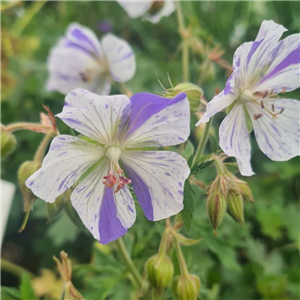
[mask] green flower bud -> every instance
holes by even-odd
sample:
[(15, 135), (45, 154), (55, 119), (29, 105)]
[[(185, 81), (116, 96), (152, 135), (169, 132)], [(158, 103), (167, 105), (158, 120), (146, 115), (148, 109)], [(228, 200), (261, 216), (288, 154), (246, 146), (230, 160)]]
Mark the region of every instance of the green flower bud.
[(173, 277), (174, 269), (173, 265), (169, 257), (165, 255), (160, 255), (158, 254), (153, 256), (147, 261), (145, 266), (149, 281), (155, 288), (162, 289), (168, 286), (170, 283)]
[(201, 283), (199, 277), (195, 275), (191, 274), (187, 275), (189, 276), (182, 275), (178, 276), (173, 279), (172, 286), (173, 293), (176, 295), (177, 299), (182, 300), (196, 300), (200, 291)]
[(59, 216), (61, 212), (64, 207), (64, 196), (62, 195), (56, 199), (54, 203), (47, 203), (47, 213), (48, 223), (50, 223), (54, 220)]
[(14, 151), (15, 147), (17, 142), (15, 136), (10, 132), (1, 127), (1, 157), (7, 156), (8, 155)]
[(32, 209), (32, 207), (33, 203), (36, 198), (36, 197), (31, 191), (31, 190), (26, 187), (25, 183), (27, 179), (41, 167), (41, 163), (40, 162), (30, 161), (24, 161), (19, 168), (18, 173), (19, 184), (21, 189), (24, 201), (24, 211), (28, 212), (27, 211)]
[(226, 201), (225, 197), (221, 194), (220, 193), (210, 194), (209, 196), (206, 203), (206, 207), (207, 213), (208, 215), (214, 231), (214, 235), (218, 235), (217, 234), (216, 230), (223, 218), (226, 210)]
[(239, 192), (243, 195), (244, 200), (251, 201), (249, 202), (255, 203), (254, 198), (253, 200), (252, 192), (248, 184), (244, 181), (238, 179), (237, 181), (236, 181)]
[(239, 192), (234, 190), (230, 190), (227, 197), (227, 209), (230, 216), (238, 223), (242, 226), (246, 225), (245, 224), (244, 219), (244, 215), (243, 200), (242, 196)]
[(71, 221), (81, 230), (83, 230), (85, 227), (82, 222), (77, 212), (73, 207), (71, 202), (68, 198), (65, 202), (64, 207), (67, 214)]

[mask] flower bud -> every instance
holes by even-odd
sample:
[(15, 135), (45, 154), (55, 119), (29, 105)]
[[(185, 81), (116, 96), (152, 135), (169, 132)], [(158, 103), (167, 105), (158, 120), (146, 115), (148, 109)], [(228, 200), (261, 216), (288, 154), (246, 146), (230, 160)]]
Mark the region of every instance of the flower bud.
[(172, 288), (173, 292), (179, 300), (196, 300), (198, 295), (200, 291), (201, 283), (199, 277), (195, 275), (191, 274), (187, 275), (189, 276), (183, 275), (181, 275), (174, 278), (172, 284)]
[(248, 184), (244, 181), (238, 179), (236, 182), (240, 193), (243, 195), (244, 200), (251, 201), (249, 202), (255, 203), (254, 198), (253, 200), (252, 192)]
[(209, 196), (206, 203), (206, 209), (211, 223), (214, 231), (214, 235), (218, 235), (217, 234), (216, 230), (223, 218), (226, 210), (226, 200), (225, 198), (222, 194), (218, 193), (214, 193), (216, 194), (209, 195)]
[(230, 190), (227, 197), (227, 209), (230, 216), (238, 223), (242, 226), (246, 225), (245, 224), (244, 219), (244, 215), (243, 200), (242, 196), (239, 192), (234, 190)]
[(70, 199), (67, 199), (65, 202), (64, 207), (67, 214), (71, 221), (81, 230), (83, 230), (85, 227), (82, 222), (77, 212), (72, 205)]
[(172, 263), (168, 256), (157, 254), (153, 256), (147, 261), (145, 266), (147, 275), (150, 282), (155, 288), (162, 289), (168, 286), (173, 278), (174, 268)]
[(1, 127), (1, 157), (7, 156), (8, 155), (14, 151), (15, 147), (17, 142), (15, 136), (10, 132)]
[(19, 184), (21, 189), (24, 201), (24, 211), (28, 212), (27, 211), (32, 209), (33, 201), (35, 200), (36, 196), (32, 193), (30, 189), (26, 187), (25, 183), (28, 178), (41, 167), (41, 163), (40, 162), (32, 161), (24, 161), (19, 168), (18, 173)]
[(64, 196), (62, 195), (56, 199), (54, 203), (47, 203), (47, 213), (48, 223), (50, 223), (54, 220), (59, 216), (61, 212), (64, 207)]

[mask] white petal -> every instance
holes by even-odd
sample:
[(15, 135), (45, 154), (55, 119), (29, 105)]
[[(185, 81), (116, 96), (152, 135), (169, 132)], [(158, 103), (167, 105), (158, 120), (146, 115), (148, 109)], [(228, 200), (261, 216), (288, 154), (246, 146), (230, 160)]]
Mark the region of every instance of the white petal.
[(235, 101), (237, 97), (236, 95), (231, 93), (225, 94), (225, 90), (224, 90), (217, 95), (208, 103), (206, 107), (206, 111), (202, 117), (196, 124), (196, 126), (201, 125), (199, 124), (207, 123), (210, 119), (213, 116), (217, 113), (229, 106)]
[(156, 147), (176, 145), (186, 141), (190, 133), (190, 118), (189, 103), (184, 92), (171, 99), (164, 98), (153, 94), (143, 93), (139, 93), (131, 96), (132, 110), (129, 120), (128, 127), (125, 132), (124, 142), (123, 140), (124, 147), (130, 148), (151, 147)]
[(189, 176), (190, 170), (184, 158), (175, 152), (163, 151), (125, 151), (121, 159), (124, 169), (128, 176), (132, 181), (132, 185), (135, 193), (140, 204), (143, 209), (146, 216), (149, 220), (155, 221), (163, 219), (176, 214), (183, 209), (183, 191), (184, 183), (188, 176)]
[(113, 80), (119, 82), (123, 82), (127, 81), (131, 79), (135, 73), (136, 68), (135, 57), (132, 49), (128, 43), (124, 40), (117, 37), (111, 34), (106, 34), (102, 40), (103, 50), (108, 61), (109, 69), (111, 76)]
[(288, 30), (281, 25), (276, 23), (272, 20), (268, 20), (270, 21), (263, 21), (260, 28), (256, 38), (255, 41), (259, 41), (263, 39), (267, 38), (270, 36), (272, 36), (272, 38), (278, 41), (284, 32)]
[(118, 1), (120, 4), (131, 18), (135, 18), (143, 16), (148, 10), (151, 6), (153, 1), (140, 1), (128, 2), (121, 0)]
[(106, 187), (103, 183), (103, 177), (108, 174), (110, 165), (108, 160), (103, 160), (101, 164), (94, 169), (89, 175), (76, 186), (71, 196), (72, 205), (74, 206), (84, 224), (90, 231), (94, 237), (96, 239), (103, 244), (106, 244), (116, 239), (125, 234), (128, 228), (131, 227), (135, 220), (136, 216), (135, 208), (133, 199), (127, 187), (125, 187), (115, 194), (113, 189)]
[(246, 119), (242, 104), (236, 104), (231, 111), (227, 116), (222, 122), (220, 126), (219, 131), (220, 146), (226, 155), (236, 157), (241, 174), (245, 176), (250, 176), (254, 174), (252, 170), (250, 162), (251, 156), (251, 148), (249, 136)]
[(145, 18), (145, 19), (153, 23), (158, 23), (161, 19), (162, 17), (166, 17), (173, 13), (175, 10), (175, 4), (174, 2), (169, 0), (170, 1), (164, 1), (164, 4), (162, 8), (155, 14), (147, 14)]
[(118, 135), (120, 130), (129, 116), (131, 103), (127, 96), (123, 95), (109, 96), (100, 96), (82, 89), (76, 89), (68, 94), (66, 97), (63, 112), (56, 115), (70, 127), (84, 135), (102, 144), (108, 145), (115, 141)]
[(272, 111), (272, 103), (274, 106), (274, 113), (279, 112), (281, 109), (285, 110), (274, 119), (266, 110), (262, 110), (260, 106), (250, 103), (246, 104), (251, 115), (262, 113), (263, 117), (252, 121), (255, 135), (259, 146), (263, 153), (271, 159), (277, 161), (286, 161), (293, 157), (300, 155), (300, 142), (299, 144), (300, 136), (300, 102), (296, 100), (286, 99), (264, 99), (264, 107), (270, 111)]
[(47, 202), (54, 202), (57, 197), (68, 189), (92, 166), (104, 155), (104, 149), (98, 145), (92, 144), (82, 140), (79, 138), (66, 135), (61, 135), (54, 138), (51, 144), (50, 149), (43, 161), (42, 167), (30, 177), (26, 182), (27, 187), (31, 189), (34, 194)]

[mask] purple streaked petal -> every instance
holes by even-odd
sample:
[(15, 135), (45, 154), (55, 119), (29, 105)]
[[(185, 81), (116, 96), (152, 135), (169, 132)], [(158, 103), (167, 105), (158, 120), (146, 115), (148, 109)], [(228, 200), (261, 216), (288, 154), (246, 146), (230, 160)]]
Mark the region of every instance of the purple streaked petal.
[(166, 146), (179, 144), (188, 138), (190, 131), (190, 120), (189, 103), (185, 94), (182, 93), (171, 99), (164, 98), (153, 94), (143, 93), (139, 93), (131, 96), (132, 110), (127, 127), (124, 133), (125, 137), (125, 145), (131, 148), (135, 147), (156, 146)]
[(121, 82), (125, 82), (129, 80), (134, 76), (136, 68), (135, 57), (132, 49), (128, 43), (124, 40), (117, 37), (112, 34), (106, 34), (102, 40), (103, 50), (109, 65), (109, 69), (111, 76), (114, 81)]
[(68, 189), (79, 179), (81, 175), (98, 161), (104, 154), (104, 149), (97, 145), (91, 144), (76, 137), (66, 135), (62, 135), (54, 138), (51, 144), (50, 149), (43, 161), (42, 166), (40, 169), (27, 179), (26, 184), (32, 191), (37, 196), (47, 202), (54, 202), (57, 197)]
[(250, 140), (248, 131), (247, 127), (246, 118), (243, 108), (242, 104), (236, 104), (231, 111), (223, 121), (220, 126), (219, 131), (220, 146), (226, 155), (236, 157), (239, 167), (241, 174), (245, 176), (250, 176), (254, 174), (251, 167), (250, 161), (251, 155), (251, 151)]
[(118, 137), (120, 131), (123, 127), (131, 111), (131, 103), (127, 96), (123, 95), (109, 96), (100, 96), (83, 89), (76, 89), (68, 94), (65, 100), (67, 104), (64, 108), (62, 113), (56, 115), (69, 126), (84, 135), (102, 144), (109, 145)]
[(132, 185), (138, 200), (146, 216), (150, 220), (155, 221), (163, 219), (178, 213), (183, 209), (183, 189), (184, 183), (190, 172), (189, 168), (184, 158), (175, 152), (163, 151), (127, 151), (123, 153), (122, 162), (124, 169), (128, 176), (132, 181)]

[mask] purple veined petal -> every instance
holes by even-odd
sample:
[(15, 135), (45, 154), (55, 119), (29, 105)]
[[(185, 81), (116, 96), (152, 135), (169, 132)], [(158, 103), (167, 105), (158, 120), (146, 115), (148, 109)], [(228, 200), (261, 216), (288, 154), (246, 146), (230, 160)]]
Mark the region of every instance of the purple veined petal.
[(119, 82), (124, 82), (130, 80), (134, 76), (136, 68), (135, 57), (132, 49), (128, 43), (124, 40), (117, 37), (111, 34), (106, 34), (102, 40), (103, 50), (105, 55), (108, 62), (109, 68), (110, 73), (113, 80)]
[(148, 14), (145, 16), (145, 20), (147, 20), (155, 24), (156, 23), (158, 23), (161, 19), (162, 17), (166, 17), (173, 13), (175, 10), (175, 4), (174, 2), (169, 0), (170, 1), (164, 1), (164, 5), (163, 6), (157, 13), (153, 14)]
[[(78, 87), (85, 88), (91, 91), (99, 90), (99, 86), (104, 86), (104, 82), (109, 81), (103, 75), (105, 70), (103, 66), (94, 58), (86, 53), (74, 48), (65, 47), (64, 40), (60, 40), (57, 45), (52, 48), (48, 60), (47, 65), (49, 73), (49, 78), (47, 84), (47, 90), (52, 91), (58, 91), (65, 94)], [(103, 92), (106, 92), (108, 89), (103, 88)]]
[(139, 202), (146, 216), (150, 220), (155, 221), (163, 219), (176, 214), (183, 209), (183, 191), (184, 183), (188, 176), (189, 176), (190, 170), (184, 158), (175, 152), (163, 151), (127, 151), (123, 153), (121, 160), (125, 171), (132, 182), (133, 188)]
[(57, 116), (69, 126), (80, 133), (100, 143), (101, 144), (108, 145), (115, 141), (128, 118), (131, 110), (131, 103), (128, 97), (124, 95), (106, 96), (100, 96), (83, 89), (76, 89), (68, 94), (65, 99), (65, 105), (62, 112)]
[(73, 24), (70, 24), (67, 30), (66, 37), (66, 41), (65, 45), (68, 47), (73, 47), (90, 55), (92, 55), (100, 58), (101, 57), (103, 56), (101, 45), (96, 35), (89, 28), (79, 25), (81, 24), (75, 23), (71, 23)]
[(283, 89), (288, 92), (299, 88), (300, 84), (300, 34), (294, 34), (287, 37), (283, 40), (279, 42), (276, 48), (273, 52), (272, 57), (274, 58), (267, 71), (265, 71), (264, 75), (255, 87), (256, 91), (269, 91), (273, 90), (274, 93), (280, 93)]
[(104, 148), (84, 141), (79, 138), (66, 135), (61, 135), (54, 138), (51, 144), (50, 149), (43, 161), (42, 166), (40, 169), (27, 179), (26, 184), (29, 189), (37, 196), (47, 202), (53, 203), (57, 197), (63, 193), (73, 185), (80, 177), (83, 173), (100, 160), (100, 159), (104, 154)]
[(255, 41), (259, 41), (263, 39), (267, 38), (270, 36), (276, 41), (278, 41), (284, 32), (288, 30), (281, 25), (276, 23), (272, 20), (266, 21), (266, 20), (262, 22), (261, 26), (257, 35)]
[(210, 119), (213, 116), (217, 113), (221, 111), (232, 104), (237, 98), (237, 95), (236, 95), (232, 93), (228, 92), (228, 94), (225, 94), (225, 89), (217, 95), (208, 103), (206, 107), (206, 111), (202, 117), (196, 124), (196, 126), (201, 125), (199, 124), (207, 123)]
[(251, 148), (249, 135), (247, 127), (246, 117), (243, 108), (242, 104), (236, 104), (231, 111), (222, 122), (219, 129), (219, 142), (220, 146), (226, 155), (236, 157), (241, 174), (245, 176), (250, 176), (254, 174), (252, 170), (250, 162), (251, 156)]
[(133, 224), (136, 217), (135, 207), (133, 199), (127, 187), (125, 187), (115, 194), (113, 189), (106, 187), (103, 183), (103, 177), (107, 175), (109, 171), (109, 160), (105, 160), (96, 168), (83, 180), (75, 188), (71, 196), (71, 200), (72, 204), (78, 213), (82, 221), (87, 228), (98, 241), (103, 244), (106, 244), (124, 235)]
[(146, 147), (158, 147), (163, 146), (176, 145), (186, 141), (190, 133), (190, 118), (189, 103), (185, 94), (182, 93), (171, 99), (164, 98), (153, 94), (143, 93), (139, 93), (131, 96), (132, 109), (127, 128), (125, 129), (123, 142), (124, 146), (129, 148)]
[(264, 99), (264, 107), (270, 111), (274, 109), (274, 113), (279, 113), (283, 108), (283, 112), (279, 114), (274, 118), (265, 110), (260, 108), (260, 106), (253, 103), (247, 103), (247, 108), (251, 116), (260, 113), (264, 116), (256, 120), (252, 120), (255, 136), (259, 146), (262, 152), (271, 159), (275, 161), (286, 161), (293, 157), (300, 155), (300, 101), (289, 99)]
[(143, 16), (148, 10), (151, 6), (153, 1), (137, 1), (133, 2), (118, 0), (119, 3), (131, 18), (135, 18)]

